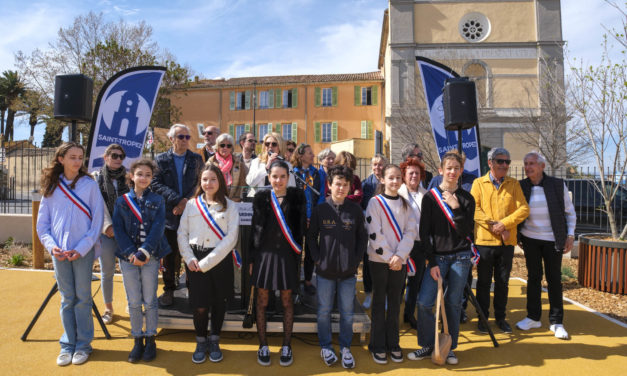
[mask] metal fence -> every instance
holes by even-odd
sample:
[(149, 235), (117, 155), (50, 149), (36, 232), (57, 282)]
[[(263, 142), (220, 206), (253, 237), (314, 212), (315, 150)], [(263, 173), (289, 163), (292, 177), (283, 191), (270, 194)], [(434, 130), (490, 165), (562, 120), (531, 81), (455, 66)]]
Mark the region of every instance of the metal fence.
[[(31, 213), (32, 203), (32, 192), (40, 189), (41, 169), (48, 166), (54, 154), (54, 148), (37, 148), (26, 142), (6, 146), (0, 153), (0, 213), (14, 213), (27, 214)], [(577, 214), (577, 232), (609, 232), (609, 224), (603, 199), (601, 195), (594, 186), (594, 180), (598, 180), (598, 175), (595, 169), (559, 170), (554, 175), (564, 179), (573, 200)], [(627, 223), (627, 186), (624, 181), (618, 182), (610, 177), (610, 181), (616, 182), (620, 187), (612, 207), (619, 230)], [(371, 174), (370, 159), (358, 159), (356, 170), (357, 175), (364, 179)], [(525, 177), (524, 170), (513, 166), (510, 170), (510, 176), (521, 180)]]

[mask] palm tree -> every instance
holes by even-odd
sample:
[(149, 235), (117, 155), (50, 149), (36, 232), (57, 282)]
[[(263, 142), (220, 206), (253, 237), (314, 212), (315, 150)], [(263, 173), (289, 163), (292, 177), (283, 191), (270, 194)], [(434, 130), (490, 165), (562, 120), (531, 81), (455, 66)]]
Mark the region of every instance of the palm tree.
[(7, 138), (12, 141), (13, 139), (13, 126), (15, 115), (17, 111), (21, 97), (25, 92), (25, 86), (19, 76), (17, 71), (12, 71), (8, 70), (3, 72), (0, 83), (0, 93), (5, 99), (8, 112), (7, 113), (6, 126), (5, 133), (8, 137)]

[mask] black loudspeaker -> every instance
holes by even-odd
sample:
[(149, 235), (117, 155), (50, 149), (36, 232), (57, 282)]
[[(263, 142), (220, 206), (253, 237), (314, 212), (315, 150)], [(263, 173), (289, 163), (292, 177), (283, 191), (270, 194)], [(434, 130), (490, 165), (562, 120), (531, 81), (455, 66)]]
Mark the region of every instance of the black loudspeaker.
[(81, 74), (71, 74), (67, 75), (57, 75), (55, 78), (54, 116), (54, 118), (64, 121), (71, 121), (90, 122), (92, 115), (93, 83), (91, 78)]
[(466, 77), (460, 78), (450, 78), (446, 80), (443, 90), (443, 99), (444, 121), (445, 129), (450, 130), (467, 129), (477, 125), (478, 121), (475, 83)]

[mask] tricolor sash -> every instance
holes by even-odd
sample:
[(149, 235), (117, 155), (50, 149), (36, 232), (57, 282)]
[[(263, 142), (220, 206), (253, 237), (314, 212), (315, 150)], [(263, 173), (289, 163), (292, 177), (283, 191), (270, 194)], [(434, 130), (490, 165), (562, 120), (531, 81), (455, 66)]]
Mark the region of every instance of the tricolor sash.
[[(452, 211), (448, 205), (443, 199), (439, 190), (434, 187), (430, 190), (432, 193), (438, 205), (439, 206), (452, 227), (456, 230), (456, 226), (453, 219), (453, 215)], [(471, 248), (473, 255), (471, 259), (473, 265), (477, 265), (479, 261), (480, 257), (479, 253), (470, 237), (465, 238), (470, 242)]]
[[(201, 215), (211, 230), (215, 233), (219, 240), (222, 240), (226, 235), (217, 223), (209, 211), (205, 203), (199, 195), (195, 200), (197, 206)], [(232, 252), (232, 256), (235, 264), (240, 270), (242, 266), (242, 260), (237, 250), (234, 249)]]
[(129, 193), (124, 194), (123, 197), (124, 199), (131, 211), (139, 221), (142, 225), (143, 224), (142, 215), (139, 206), (132, 197), (129, 191)]
[(80, 198), (63, 180), (63, 178), (60, 178), (58, 187), (70, 200), (73, 203), (82, 211), (87, 215), (90, 220), (92, 219), (92, 215), (90, 207), (83, 201)]
[(376, 195), (375, 198), (381, 207), (386, 217), (388, 222), (394, 233), (396, 237), (399, 242), (402, 240), (403, 236), (401, 229), (391, 209), (388, 205), (385, 199), (382, 195)]
[(407, 275), (411, 277), (411, 276), (415, 276), (416, 272), (416, 268), (415, 263), (411, 257), (410, 256), (407, 260)]
[(283, 234), (286, 239), (296, 254), (300, 255), (302, 251), (301, 246), (296, 242), (286, 221), (284, 215), (274, 191), (271, 191), (271, 205), (276, 218)]

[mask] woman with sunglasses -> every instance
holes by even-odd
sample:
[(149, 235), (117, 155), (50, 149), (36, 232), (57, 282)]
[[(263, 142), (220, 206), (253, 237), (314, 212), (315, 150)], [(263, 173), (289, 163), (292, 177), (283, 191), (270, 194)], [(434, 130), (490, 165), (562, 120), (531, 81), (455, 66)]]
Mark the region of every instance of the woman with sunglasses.
[[(284, 151), (286, 150), (286, 143), (278, 133), (270, 132), (263, 137), (261, 154), (255, 159), (251, 163), (250, 169), (246, 178), (246, 183), (251, 187), (248, 193), (248, 197), (254, 197), (256, 192), (261, 188), (269, 188), (270, 184), (268, 177), (268, 168), (274, 161), (279, 160), (285, 161)], [(288, 186), (292, 187), (296, 187), (295, 179), (293, 175), (289, 172), (288, 182)], [(291, 164), (286, 161), (290, 171), (292, 170)]]
[(126, 156), (123, 148), (117, 144), (111, 144), (106, 149), (103, 157), (104, 161), (104, 166), (99, 170), (93, 172), (92, 174), (97, 182), (101, 193), (105, 203), (104, 214), (104, 223), (100, 237), (101, 245), (101, 252), (99, 260), (101, 271), (101, 286), (105, 308), (102, 318), (105, 324), (109, 324), (113, 321), (114, 313), (112, 300), (113, 296), (113, 279), (116, 261), (115, 254), (117, 248), (117, 244), (114, 235), (112, 219), (113, 210), (118, 197), (130, 191), (126, 181), (126, 168), (122, 165)]
[(240, 154), (233, 155), (234, 141), (233, 137), (227, 133), (223, 133), (216, 138), (216, 142), (214, 146), (215, 154), (207, 160), (207, 164), (212, 164), (220, 168), (225, 180), (229, 199), (236, 202), (240, 202), (242, 197), (242, 191), (246, 183), (246, 177), (248, 173), (248, 169)]

